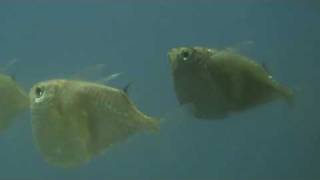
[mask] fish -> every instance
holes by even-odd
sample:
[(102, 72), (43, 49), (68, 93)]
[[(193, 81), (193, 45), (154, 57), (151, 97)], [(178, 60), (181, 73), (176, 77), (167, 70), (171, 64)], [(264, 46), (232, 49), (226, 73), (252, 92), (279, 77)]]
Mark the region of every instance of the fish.
[(21, 86), (17, 83), (13, 77), (9, 75), (1, 73), (0, 76), (0, 132), (3, 132), (9, 128), (13, 123), (16, 117), (20, 114), (25, 111), (28, 111), (29, 107), (29, 99), (27, 91)]
[(51, 80), (43, 81), (35, 84), (29, 92), (32, 130), (35, 143), (46, 161), (50, 164), (57, 166), (66, 168), (79, 166), (89, 161), (94, 157), (105, 152), (112, 145), (126, 141), (129, 137), (140, 132), (150, 131), (156, 133), (159, 129), (159, 123), (158, 119), (148, 116), (140, 111), (123, 90), (102, 84), (86, 81), (62, 79), (53, 79)]
[(199, 119), (222, 119), (231, 114), (242, 112), (264, 104), (278, 100), (283, 100), (291, 106), (294, 101), (294, 94), (292, 90), (276, 81), (272, 76), (262, 65), (257, 63), (252, 59), (237, 52), (226, 49), (220, 49), (196, 46), (194, 47), (179, 47), (170, 49), (168, 53), (168, 57), (173, 79), (174, 88), (176, 96), (180, 105), (189, 105), (193, 116)]

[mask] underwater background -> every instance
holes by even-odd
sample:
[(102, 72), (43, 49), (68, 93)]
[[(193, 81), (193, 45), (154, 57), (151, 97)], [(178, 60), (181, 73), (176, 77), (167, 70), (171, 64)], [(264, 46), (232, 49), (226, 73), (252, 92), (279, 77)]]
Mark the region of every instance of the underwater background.
[[(320, 118), (319, 114), (320, 68), (320, 3), (316, 1), (290, 1), (244, 0), (240, 1), (204, 0), (166, 0), (160, 1), (134, 0), (83, 1), (48, 1), (0, 1), (0, 64), (4, 65), (14, 59), (18, 62), (8, 70), (27, 90), (36, 82), (54, 78), (68, 78), (95, 64), (106, 64), (105, 72), (99, 78), (112, 73), (123, 72), (121, 76), (112, 81), (112, 86), (120, 88), (133, 81), (129, 91), (129, 96), (144, 113), (163, 119), (160, 133), (147, 133), (134, 135), (126, 142), (114, 146), (88, 163), (77, 168), (65, 169), (47, 164), (33, 143), (30, 122), (30, 114), (26, 112), (17, 117), (13, 126), (0, 135), (0, 179), (236, 179), (320, 179)], [(275, 102), (216, 121), (200, 121), (181, 111), (174, 93), (171, 72), (166, 52), (171, 48), (182, 46), (203, 46), (221, 48), (232, 47), (247, 41), (254, 41), (253, 45), (239, 47), (241, 52), (267, 65), (275, 79), (296, 90), (296, 100), (294, 108), (289, 108), (285, 103)]]

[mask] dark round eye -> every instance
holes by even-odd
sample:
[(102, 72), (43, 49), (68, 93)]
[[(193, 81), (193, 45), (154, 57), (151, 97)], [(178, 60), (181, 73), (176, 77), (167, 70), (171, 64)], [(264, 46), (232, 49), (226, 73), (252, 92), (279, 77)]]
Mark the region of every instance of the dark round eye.
[(183, 53), (181, 54), (184, 60), (188, 60), (186, 59), (189, 58), (190, 54), (190, 52), (185, 50), (186, 51), (181, 52)]
[(43, 91), (42, 88), (38, 87), (36, 87), (35, 92), (36, 97), (39, 98), (43, 95)]

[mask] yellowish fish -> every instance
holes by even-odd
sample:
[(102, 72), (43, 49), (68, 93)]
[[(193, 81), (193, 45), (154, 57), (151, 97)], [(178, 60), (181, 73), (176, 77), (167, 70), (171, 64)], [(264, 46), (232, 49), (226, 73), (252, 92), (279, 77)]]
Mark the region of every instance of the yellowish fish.
[(182, 47), (171, 49), (168, 54), (173, 76), (175, 92), (180, 103), (191, 105), (191, 109), (194, 116), (201, 119), (220, 119), (225, 117), (229, 114), (235, 112), (240, 112), (272, 101), (284, 99), (288, 104), (292, 104), (294, 96), (292, 90), (278, 83), (267, 71), (263, 66), (251, 59), (234, 51), (226, 50), (221, 50), (203, 47)]
[(63, 167), (71, 167), (80, 165), (88, 161), (94, 156), (102, 153), (113, 144), (122, 142), (138, 132), (158, 130), (158, 121), (150, 117), (139, 111), (124, 91), (97, 83), (83, 81), (58, 79), (37, 83), (31, 89), (29, 94), (31, 103), (32, 127), (34, 139), (39, 149), (47, 161), (52, 164)]

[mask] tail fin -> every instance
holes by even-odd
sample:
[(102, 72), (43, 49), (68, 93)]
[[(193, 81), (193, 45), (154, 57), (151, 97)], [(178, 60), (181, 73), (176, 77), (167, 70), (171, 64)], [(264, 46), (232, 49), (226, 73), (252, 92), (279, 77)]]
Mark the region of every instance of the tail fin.
[(150, 117), (148, 117), (148, 121), (146, 123), (146, 129), (148, 129), (150, 131), (154, 132), (158, 132), (160, 129), (160, 124), (161, 120), (156, 118)]
[(281, 95), (284, 99), (288, 105), (289, 107), (293, 108), (295, 104), (295, 94), (293, 90), (289, 88), (285, 87), (281, 87), (279, 88)]

